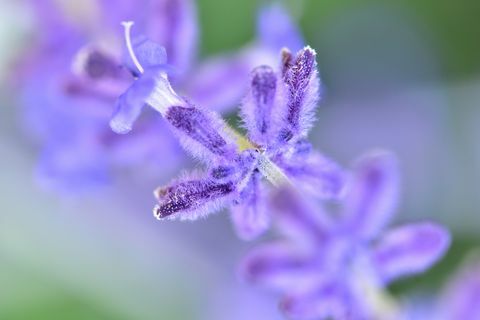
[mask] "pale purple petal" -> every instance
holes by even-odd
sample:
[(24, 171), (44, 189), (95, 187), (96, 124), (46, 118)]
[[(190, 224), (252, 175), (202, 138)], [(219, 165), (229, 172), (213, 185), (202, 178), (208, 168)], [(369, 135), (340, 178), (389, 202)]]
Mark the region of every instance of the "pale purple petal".
[(475, 260), (467, 262), (458, 273), (453, 276), (446, 288), (444, 293), (440, 299), (438, 309), (440, 315), (442, 315), (444, 320), (454, 320), (458, 319), (467, 320), (476, 320), (480, 319), (480, 262), (476, 256)]
[(280, 126), (278, 135), (279, 142), (286, 142), (292, 139), (305, 136), (313, 125), (315, 109), (319, 98), (319, 82), (316, 59), (316, 53), (311, 47), (306, 47), (299, 51), (295, 57), (288, 61), (283, 61), (283, 69), (284, 95), (285, 103), (281, 110), (278, 111), (281, 115), (282, 122)]
[(328, 319), (361, 319), (359, 314), (353, 314), (357, 310), (353, 310), (352, 299), (348, 290), (343, 282), (334, 280), (324, 279), (325, 280), (313, 286), (310, 290), (306, 290), (296, 293), (291, 293), (282, 299), (280, 307), (285, 314), (293, 319), (305, 320)]
[(399, 176), (396, 158), (392, 154), (384, 152), (373, 152), (361, 158), (356, 165), (353, 176), (347, 191), (347, 196), (345, 208), (346, 220), (346, 228), (352, 235), (356, 235), (359, 239), (368, 240), (374, 237), (390, 222), (397, 204), (399, 188)]
[(263, 146), (268, 144), (272, 128), (272, 110), (277, 98), (277, 76), (272, 68), (267, 66), (260, 66), (253, 70), (250, 82), (250, 86), (247, 95), (242, 104), (241, 112), (243, 123), (247, 130), (249, 138), (256, 143)]
[(101, 11), (103, 22), (111, 27), (112, 30), (117, 30), (123, 21), (134, 21), (139, 28), (143, 30), (145, 27), (145, 23), (144, 23), (148, 9), (148, 4), (151, 0), (97, 0), (99, 4)]
[(278, 224), (282, 232), (291, 237), (295, 242), (303, 244), (305, 248), (314, 250), (326, 241), (331, 230), (331, 221), (320, 208), (316, 208), (292, 188), (284, 187), (277, 190), (273, 196), (271, 202), (273, 212), (272, 216)]
[(257, 237), (268, 229), (270, 225), (270, 218), (267, 206), (267, 201), (264, 186), (261, 182), (261, 175), (257, 172), (253, 172), (246, 186), (240, 193), (238, 203), (231, 208), (232, 219), (237, 235), (244, 240), (250, 240)]
[(116, 104), (114, 113), (110, 122), (110, 126), (114, 132), (124, 134), (131, 131), (134, 123), (140, 115), (143, 107), (146, 105), (148, 97), (151, 95), (156, 85), (156, 77), (151, 73), (145, 73), (142, 77), (135, 81), (127, 91), (119, 97)]
[(290, 158), (284, 159), (279, 164), (294, 183), (299, 188), (311, 194), (321, 198), (336, 198), (342, 196), (346, 184), (347, 176), (343, 169), (334, 162), (317, 152), (310, 150), (309, 144), (302, 140), (297, 142), (298, 147)]
[(207, 215), (222, 208), (236, 191), (236, 186), (234, 182), (230, 181), (218, 181), (210, 178), (189, 176), (175, 181), (164, 187), (160, 187), (155, 190), (154, 194), (158, 202), (153, 211), (154, 215), (157, 219), (169, 219), (194, 220)]
[(183, 146), (194, 155), (202, 159), (211, 159), (212, 157), (228, 159), (232, 159), (237, 155), (235, 141), (233, 135), (229, 133), (225, 123), (213, 112), (195, 107), (187, 102), (179, 106), (173, 105), (168, 108), (165, 114), (165, 118), (171, 125), (179, 137)]
[[(145, 69), (159, 67), (165, 67), (167, 63), (167, 53), (165, 48), (157, 43), (151, 40), (144, 36), (139, 36), (133, 40), (132, 46), (136, 57), (140, 65)], [(129, 53), (126, 51), (124, 54), (124, 64), (132, 74), (139, 77), (138, 70)]]
[(197, 46), (198, 30), (195, 1), (189, 0), (155, 0), (151, 2), (150, 7), (146, 7), (148, 13), (145, 33), (154, 41), (165, 47), (168, 57), (168, 63), (176, 68), (180, 74), (184, 75), (191, 67), (194, 59), (197, 53)]
[(187, 81), (185, 90), (193, 101), (198, 104), (220, 112), (228, 110), (239, 105), (248, 88), (248, 81), (251, 70), (255, 66), (249, 54), (237, 54), (239, 55), (217, 57), (206, 61), (195, 71)]
[(116, 58), (102, 50), (92, 46), (81, 49), (76, 58), (74, 64), (76, 73), (93, 80), (108, 79), (123, 81), (131, 78), (126, 71), (122, 69), (120, 62)]
[(264, 7), (259, 10), (257, 26), (258, 30), (257, 31), (259, 40), (261, 45), (265, 46), (275, 54), (277, 54), (281, 49), (285, 47), (295, 52), (303, 48), (304, 42), (300, 30), (284, 7), (277, 3)]
[(395, 228), (386, 233), (372, 249), (371, 258), (375, 269), (378, 274), (380, 281), (386, 284), (398, 278), (419, 273), (424, 272), (441, 259), (446, 252), (450, 244), (450, 234), (443, 226), (429, 222), (411, 224)]
[(290, 244), (278, 242), (259, 246), (250, 252), (244, 259), (240, 267), (240, 272), (243, 278), (250, 282), (264, 286), (274, 290), (290, 290), (294, 288), (301, 288), (314, 280), (319, 270), (316, 265), (311, 263), (311, 257), (302, 253), (296, 248), (291, 246)]
[(77, 141), (69, 141), (68, 144), (61, 144), (58, 140), (50, 145), (46, 146), (40, 159), (38, 164), (37, 171), (39, 182), (43, 188), (57, 192), (67, 194), (71, 193), (78, 194), (91, 191), (92, 187), (106, 186), (110, 181), (106, 154), (100, 149), (90, 144)]

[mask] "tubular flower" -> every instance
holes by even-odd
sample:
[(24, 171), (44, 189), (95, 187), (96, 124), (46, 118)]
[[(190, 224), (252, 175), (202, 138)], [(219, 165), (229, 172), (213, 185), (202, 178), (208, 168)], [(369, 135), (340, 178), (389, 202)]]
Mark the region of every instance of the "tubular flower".
[[(256, 41), (237, 52), (216, 57), (199, 64), (197, 60), (198, 28), (195, 2), (190, 0), (94, 0), (90, 7), (95, 14), (79, 22), (67, 14), (62, 5), (52, 0), (32, 0), (37, 25), (42, 31), (31, 45), (28, 54), (21, 58), (14, 79), (18, 79), (25, 130), (38, 145), (41, 154), (38, 169), (41, 184), (60, 192), (75, 193), (92, 190), (94, 186), (108, 184), (118, 169), (138, 168), (138, 163), (152, 171), (158, 176), (175, 168), (183, 161), (177, 143), (162, 121), (148, 115), (139, 120), (135, 132), (127, 137), (120, 137), (112, 133), (107, 125), (116, 99), (139, 74), (130, 54), (121, 52), (121, 39), (116, 36), (119, 23), (127, 19), (136, 19), (141, 35), (134, 35), (131, 43), (146, 69), (160, 63), (180, 92), (186, 92), (194, 99), (210, 107), (225, 110), (239, 103), (251, 68), (258, 60), (269, 61), (277, 54), (277, 47), (292, 44), (300, 46), (302, 40), (293, 22), (283, 9), (277, 5), (261, 8), (259, 16), (263, 22), (276, 18), (277, 29), (259, 25), (259, 35)], [(96, 34), (92, 33), (91, 25), (95, 25)], [(233, 72), (237, 76), (229, 77)]]
[[(197, 219), (227, 205), (232, 204), (232, 217), (239, 235), (243, 238), (253, 238), (268, 228), (270, 220), (265, 198), (269, 186), (261, 182), (265, 178), (275, 185), (286, 184), (296, 184), (324, 198), (337, 196), (342, 192), (344, 175), (338, 166), (312, 149), (306, 137), (313, 120), (313, 112), (318, 99), (319, 82), (316, 68), (315, 51), (307, 46), (295, 55), (284, 49), (281, 70), (277, 71), (268, 66), (259, 66), (252, 71), (249, 88), (241, 110), (243, 125), (248, 132), (246, 140), (230, 129), (216, 113), (196, 106), (188, 100), (178, 95), (171, 87), (165, 68), (143, 64), (142, 57), (135, 54), (136, 50), (132, 49), (132, 59), (139, 62), (137, 70), (141, 75), (119, 99), (111, 124), (112, 129), (121, 134), (129, 131), (144, 105), (150, 106), (161, 114), (186, 150), (206, 164), (206, 171), (185, 176), (155, 191), (158, 203), (154, 210), (155, 217), (159, 219)], [(163, 56), (159, 56), (157, 61), (162, 61)]]
[(433, 222), (424, 222), (409, 224), (384, 230), (391, 219), (397, 202), (398, 178), (396, 163), (390, 154), (374, 152), (359, 161), (347, 188), (345, 197), (342, 201), (340, 214), (333, 216), (314, 208), (291, 189), (283, 188), (272, 198), (280, 232), (285, 235), (283, 239), (261, 246), (250, 253), (243, 262), (241, 272), (248, 280), (277, 290), (284, 294), (281, 304), (283, 311), (295, 319), (399, 319), (401, 313), (399, 307), (385, 291), (386, 286), (399, 278), (425, 271), (443, 256), (451, 242), (447, 229)]

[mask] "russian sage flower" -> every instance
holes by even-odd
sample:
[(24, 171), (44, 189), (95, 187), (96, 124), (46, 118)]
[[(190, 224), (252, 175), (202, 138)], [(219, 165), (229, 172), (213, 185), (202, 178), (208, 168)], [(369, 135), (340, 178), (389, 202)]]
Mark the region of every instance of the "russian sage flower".
[[(279, 46), (283, 41), (281, 36), (285, 34), (285, 44), (299, 42), (301, 38), (288, 15), (279, 6), (265, 7), (261, 15), (282, 17), (280, 28), (274, 29), (260, 28), (259, 40), (240, 53), (225, 55), (202, 64), (195, 63), (199, 29), (197, 23), (195, 2), (188, 0), (129, 0), (123, 1), (97, 0), (93, 2), (96, 8), (95, 35), (89, 25), (76, 22), (62, 10), (62, 6), (52, 0), (36, 0), (30, 2), (34, 10), (37, 27), (40, 31), (25, 56), (21, 57), (15, 76), (20, 86), (25, 130), (38, 145), (41, 153), (38, 169), (41, 184), (60, 192), (78, 192), (92, 190), (92, 186), (109, 184), (113, 172), (136, 167), (140, 164), (160, 175), (181, 164), (182, 154), (178, 152), (177, 142), (161, 120), (148, 114), (140, 120), (134, 133), (125, 137), (120, 137), (112, 133), (107, 124), (117, 98), (131, 83), (138, 74), (129, 54), (122, 52), (117, 30), (121, 20), (136, 19), (140, 32), (132, 41), (132, 45), (147, 67), (152, 67), (146, 60), (155, 63), (161, 62), (169, 76), (182, 91), (196, 93), (191, 96), (217, 108), (227, 108), (239, 102), (244, 88), (238, 84), (247, 81), (248, 73), (254, 57), (263, 56), (272, 57), (272, 47)], [(224, 76), (236, 72), (245, 75), (243, 79), (239, 77), (228, 77), (236, 81), (219, 80)], [(154, 60), (161, 54), (168, 50), (168, 61)], [(196, 77), (190, 76), (196, 70)]]
[[(343, 185), (343, 172), (338, 166), (312, 149), (306, 137), (313, 121), (313, 115), (318, 99), (319, 82), (316, 68), (315, 51), (307, 46), (294, 55), (287, 50), (282, 51), (281, 67), (276, 71), (270, 66), (259, 66), (252, 71), (248, 92), (241, 109), (243, 124), (247, 131), (247, 139), (241, 137), (226, 125), (216, 113), (194, 105), (191, 101), (178, 95), (171, 87), (166, 70), (160, 66), (149, 66), (130, 44), (129, 35), (130, 23), (126, 23), (126, 41), (140, 76), (126, 92), (119, 98), (116, 111), (111, 121), (112, 130), (121, 133), (128, 132), (139, 115), (144, 105), (148, 105), (160, 113), (169, 125), (187, 151), (206, 164), (206, 170), (184, 176), (166, 186), (156, 189), (155, 194), (158, 201), (153, 214), (159, 219), (196, 219), (232, 203), (232, 218), (239, 235), (244, 238), (253, 238), (268, 228), (270, 220), (265, 198), (269, 186), (261, 182), (265, 178), (274, 184), (295, 183), (324, 198), (336, 196), (341, 192)], [(163, 61), (164, 56), (157, 56), (158, 61)]]
[(273, 198), (276, 219), (283, 238), (256, 248), (245, 259), (241, 268), (242, 274), (251, 282), (263, 285), (283, 293), (281, 308), (294, 319), (398, 319), (401, 314), (399, 308), (384, 289), (388, 285), (399, 278), (425, 271), (442, 257), (449, 246), (450, 238), (448, 231), (438, 224), (428, 221), (404, 225), (385, 230), (386, 225), (392, 220), (398, 197), (398, 177), (396, 161), (390, 154), (377, 152), (366, 156), (359, 160), (348, 184), (345, 196), (333, 215), (307, 202), (291, 189), (281, 189)]

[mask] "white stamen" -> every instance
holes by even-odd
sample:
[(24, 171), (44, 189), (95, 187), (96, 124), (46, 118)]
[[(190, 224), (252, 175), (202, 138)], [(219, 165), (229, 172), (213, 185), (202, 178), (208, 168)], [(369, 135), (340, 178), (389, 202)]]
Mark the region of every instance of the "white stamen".
[(134, 22), (132, 21), (123, 21), (122, 24), (124, 28), (125, 34), (125, 38), (127, 49), (132, 60), (134, 64), (140, 73), (144, 73), (144, 69), (139, 62), (134, 52), (133, 47), (131, 41), (131, 28), (134, 24)]

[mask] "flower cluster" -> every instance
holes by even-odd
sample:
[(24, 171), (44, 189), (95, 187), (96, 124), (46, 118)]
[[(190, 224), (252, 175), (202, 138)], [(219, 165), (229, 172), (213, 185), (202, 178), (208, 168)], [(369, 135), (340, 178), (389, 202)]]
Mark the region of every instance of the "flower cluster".
[(401, 277), (425, 271), (443, 256), (450, 243), (449, 233), (440, 225), (430, 222), (408, 224), (384, 231), (386, 225), (392, 219), (397, 200), (398, 176), (395, 160), (390, 154), (377, 152), (367, 155), (359, 160), (350, 181), (345, 197), (341, 202), (340, 212), (334, 215), (313, 207), (290, 189), (280, 190), (273, 199), (279, 229), (285, 237), (272, 243), (264, 245), (252, 251), (246, 258), (242, 266), (242, 272), (247, 279), (279, 290), (285, 294), (281, 305), (284, 311), (296, 319), (400, 319), (400, 309), (383, 290), (390, 283)]
[[(308, 132), (312, 125), (320, 87), (314, 50), (307, 46), (293, 55), (288, 49), (282, 49), (277, 67), (262, 65), (253, 69), (245, 99), (241, 106), (240, 114), (247, 137), (242, 137), (232, 129), (213, 111), (197, 106), (190, 100), (177, 94), (169, 80), (168, 71), (164, 66), (165, 52), (159, 49), (153, 50), (148, 54), (132, 45), (129, 37), (131, 23), (125, 23), (127, 44), (132, 60), (137, 68), (138, 78), (118, 100), (116, 110), (110, 123), (113, 130), (119, 133), (129, 132), (146, 104), (161, 114), (186, 150), (205, 164), (205, 170), (188, 174), (153, 192), (158, 202), (154, 209), (156, 219), (197, 219), (223, 207), (230, 206), (233, 220), (238, 235), (246, 240), (256, 237), (268, 228), (272, 219), (286, 238), (255, 249), (244, 261), (242, 272), (249, 279), (280, 290), (284, 295), (282, 307), (289, 316), (300, 319), (370, 319), (374, 318), (399, 319), (402, 314), (400, 308), (386, 292), (385, 287), (398, 278), (425, 271), (442, 257), (449, 246), (450, 236), (445, 228), (432, 222), (414, 223), (384, 231), (385, 226), (392, 220), (398, 197), (399, 181), (397, 165), (393, 156), (387, 153), (374, 153), (361, 158), (352, 173), (347, 172), (312, 148), (307, 139)], [(332, 198), (341, 209), (336, 215), (312, 207), (297, 194), (299, 189), (324, 202)]]
[[(313, 125), (322, 87), (317, 72), (316, 51), (304, 45), (300, 33), (282, 7), (274, 5), (260, 9), (256, 41), (236, 53), (210, 59), (200, 64), (196, 62), (197, 35), (195, 4), (189, 0), (98, 1), (105, 38), (118, 45), (118, 37), (109, 35), (123, 21), (136, 20), (140, 33), (132, 35), (133, 22), (123, 22), (126, 50), (109, 50), (87, 32), (64, 17), (51, 0), (36, 0), (35, 5), (46, 36), (39, 40), (38, 49), (22, 63), (22, 78), (26, 108), (26, 123), (44, 151), (41, 173), (59, 189), (90, 187), (92, 182), (105, 182), (112, 168), (144, 164), (147, 159), (157, 162), (163, 170), (178, 158), (177, 142), (204, 166), (199, 170), (185, 174), (154, 191), (157, 202), (153, 210), (156, 219), (196, 220), (224, 208), (229, 209), (234, 227), (240, 238), (250, 241), (274, 226), (279, 238), (254, 248), (241, 263), (241, 274), (248, 280), (279, 292), (282, 296), (281, 308), (293, 319), (387, 319), (418, 318), (425, 314), (450, 314), (445, 319), (471, 319), (473, 312), (465, 313), (478, 299), (478, 284), (471, 271), (459, 276), (445, 295), (449, 302), (427, 311), (408, 307), (389, 296), (387, 286), (397, 279), (425, 271), (442, 258), (450, 244), (450, 233), (441, 225), (428, 221), (386, 228), (393, 220), (399, 193), (399, 173), (395, 156), (385, 152), (372, 152), (359, 159), (352, 170), (343, 168), (312, 147), (307, 136)], [(238, 131), (227, 125), (217, 112), (228, 111), (234, 104), (240, 104), (240, 122)], [(145, 106), (150, 107), (149, 114), (141, 116)], [(452, 291), (458, 299), (449, 297)]]
[[(190, 101), (178, 95), (171, 86), (165, 68), (150, 61), (139, 51), (130, 46), (132, 58), (141, 74), (127, 92), (120, 97), (111, 125), (114, 131), (121, 133), (128, 132), (144, 105), (149, 105), (161, 114), (187, 150), (206, 164), (206, 169), (200, 173), (189, 174), (155, 191), (158, 203), (154, 210), (155, 217), (160, 218), (196, 219), (228, 204), (232, 204), (233, 221), (240, 236), (252, 239), (268, 227), (270, 219), (265, 200), (266, 186), (262, 183), (263, 177), (276, 185), (286, 183), (296, 184), (323, 198), (338, 196), (344, 187), (344, 175), (340, 167), (313, 150), (305, 137), (312, 124), (314, 111), (318, 98), (319, 85), (314, 50), (307, 46), (294, 55), (287, 50), (282, 51), (281, 66), (276, 70), (268, 66), (257, 67), (252, 72), (247, 96), (242, 104), (241, 114), (248, 139), (243, 139), (234, 132), (212, 111), (196, 106)], [(156, 61), (165, 61), (164, 51), (158, 50)], [(126, 24), (127, 40), (129, 45), (128, 31), (131, 24)]]
[[(91, 190), (94, 185), (104, 185), (110, 181), (113, 171), (141, 167), (148, 168), (159, 175), (177, 167), (183, 157), (171, 133), (160, 119), (149, 114), (139, 120), (135, 131), (129, 136), (117, 136), (107, 127), (116, 99), (138, 75), (137, 69), (129, 54), (121, 50), (122, 40), (117, 31), (121, 21), (131, 18), (138, 22), (139, 35), (133, 36), (132, 43), (147, 68), (159, 64), (168, 69), (169, 77), (181, 91), (198, 101), (215, 109), (227, 111), (240, 101), (251, 69), (258, 61), (270, 62), (282, 46), (301, 47), (303, 40), (292, 20), (282, 7), (275, 5), (264, 7), (259, 11), (258, 38), (239, 52), (213, 57), (199, 63), (197, 58), (198, 30), (195, 0), (127, 0), (123, 1), (95, 0), (91, 9), (97, 11), (95, 17), (80, 23), (65, 13), (62, 6), (54, 0), (31, 0), (37, 26), (42, 32), (33, 42), (28, 54), (19, 60), (20, 72), (15, 68), (15, 76), (19, 83), (21, 103), (24, 108), (24, 124), (27, 132), (38, 145), (42, 155), (38, 168), (42, 184), (59, 192), (75, 193)], [(273, 19), (277, 28), (271, 28)], [(168, 62), (164, 54), (168, 50)]]

